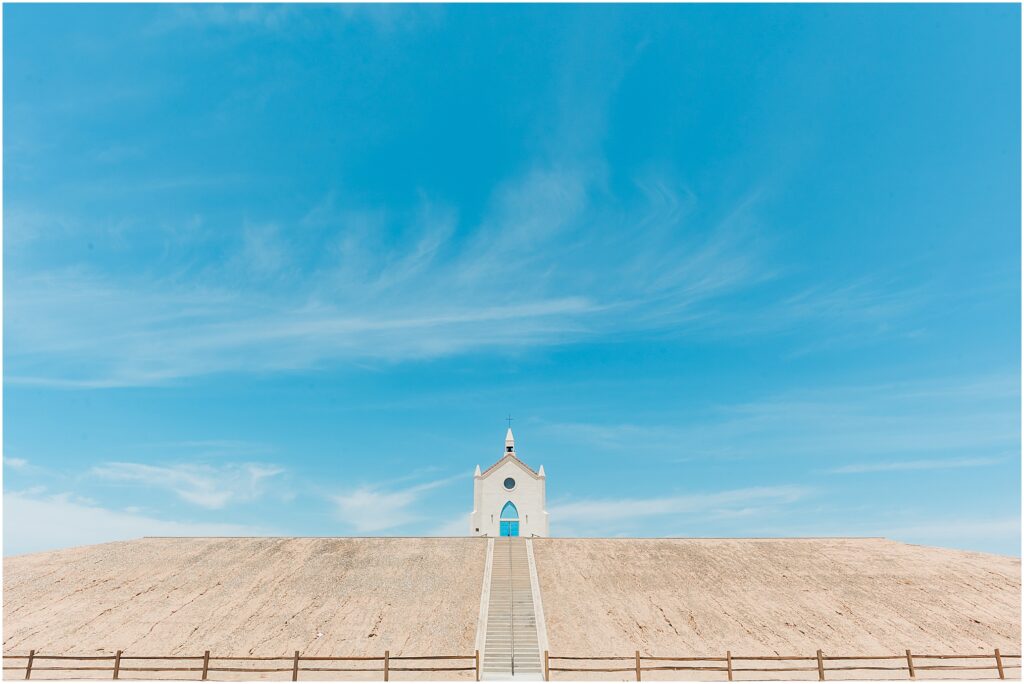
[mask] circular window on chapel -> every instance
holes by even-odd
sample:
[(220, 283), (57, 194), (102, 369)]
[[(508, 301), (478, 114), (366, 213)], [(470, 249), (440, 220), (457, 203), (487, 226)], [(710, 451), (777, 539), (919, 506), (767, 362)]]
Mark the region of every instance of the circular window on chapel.
[(515, 488), (516, 483), (513, 478), (509, 477), (504, 480), (503, 485), (507, 490), (511, 490)]

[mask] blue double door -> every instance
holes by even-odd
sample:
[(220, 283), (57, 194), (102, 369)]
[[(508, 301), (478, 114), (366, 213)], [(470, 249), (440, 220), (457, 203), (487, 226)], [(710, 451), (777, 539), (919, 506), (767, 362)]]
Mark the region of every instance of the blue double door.
[(503, 507), (499, 518), (500, 530), (500, 536), (505, 537), (519, 537), (519, 517), (517, 507), (509, 500)]

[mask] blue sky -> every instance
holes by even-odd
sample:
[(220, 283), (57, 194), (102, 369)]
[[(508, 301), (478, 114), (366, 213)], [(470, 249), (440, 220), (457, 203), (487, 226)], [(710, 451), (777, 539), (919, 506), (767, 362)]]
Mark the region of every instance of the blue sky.
[(473, 468), (500, 458), (508, 412), (523, 460), (547, 470), (552, 533), (558, 535), (721, 536), (884, 535), (905, 541), (1020, 555), (1020, 8), (1014, 5), (682, 6), (306, 6), (6, 5), (4, 11), (4, 554), (150, 534), (414, 535), (466, 533)]

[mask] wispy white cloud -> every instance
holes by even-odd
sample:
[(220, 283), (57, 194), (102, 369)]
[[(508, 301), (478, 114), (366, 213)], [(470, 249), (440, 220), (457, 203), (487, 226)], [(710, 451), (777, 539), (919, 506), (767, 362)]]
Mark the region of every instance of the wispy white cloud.
[(781, 526), (772, 521), (750, 527), (752, 533), (761, 536), (883, 537), (908, 543), (972, 550), (982, 550), (1020, 556), (1021, 520), (1019, 516), (1000, 516), (966, 515), (954, 518), (943, 514), (925, 515), (904, 510), (883, 510), (880, 515), (876, 505), (870, 504), (857, 511), (845, 511), (843, 515), (834, 515), (824, 519), (821, 513), (804, 515)]
[(110, 462), (92, 468), (90, 473), (103, 479), (169, 491), (183, 500), (207, 509), (221, 509), (231, 504), (252, 501), (264, 493), (267, 480), (284, 472), (283, 468), (274, 465), (249, 463), (241, 464), (231, 464), (217, 467), (199, 464), (179, 464), (171, 466), (157, 466), (138, 463)]
[(791, 504), (808, 496), (813, 491), (806, 487), (790, 486), (744, 488), (715, 492), (649, 498), (589, 499), (558, 503), (549, 508), (550, 517), (567, 526), (585, 526), (592, 529), (614, 522), (616, 526), (649, 518), (698, 514), (704, 517), (715, 518), (745, 516), (757, 509)]
[(596, 423), (567, 421), (569, 422), (549, 422), (538, 425), (538, 429), (544, 434), (553, 436), (573, 442), (610, 450), (629, 449), (669, 448), (686, 444), (684, 437), (687, 431), (686, 426), (654, 424), (644, 425), (624, 423)]
[(828, 286), (820, 284), (805, 288), (781, 300), (777, 306), (793, 317), (817, 320), (827, 319), (846, 320), (853, 318), (869, 320), (883, 320), (904, 312), (921, 294), (919, 288), (908, 288), (895, 282), (878, 282), (874, 279), (862, 278), (854, 282)]
[[(313, 221), (327, 230), (318, 244), (306, 244), (275, 226), (247, 226), (225, 264), (163, 278), (104, 277), (83, 269), (37, 272), (12, 279), (8, 291), (8, 382), (59, 387), (96, 387), (158, 384), (209, 373), (294, 370), (357, 359), (393, 362), (486, 350), (508, 350), (560, 344), (612, 334), (625, 335), (669, 328), (677, 332), (700, 316), (700, 304), (754, 282), (763, 275), (757, 261), (734, 232), (747, 229), (735, 215), (709, 227), (654, 226), (658, 220), (679, 221), (678, 213), (639, 206), (627, 213), (609, 214), (589, 201), (590, 180), (572, 170), (534, 171), (496, 193), (491, 212), (477, 228), (453, 242), (454, 215), (443, 208), (424, 205), (404, 225), (387, 216), (376, 218), (402, 237), (397, 243), (382, 243), (382, 231), (345, 211), (319, 208)], [(640, 219), (652, 228), (639, 236), (627, 228)], [(645, 254), (659, 257), (644, 267)]]
[(466, 482), (466, 476), (454, 476), (419, 484), (404, 488), (395, 488), (382, 485), (365, 485), (332, 497), (338, 519), (357, 533), (379, 532), (396, 528), (428, 517), (415, 508), (421, 501), (426, 493), (449, 485), (455, 482)]
[(878, 534), (894, 539), (915, 543), (968, 549), (988, 546), (995, 542), (1007, 549), (1017, 548), (1015, 552), (1019, 555), (1019, 546), (1021, 535), (1021, 521), (1019, 517), (969, 518), (931, 520), (912, 524), (877, 527)]
[[(865, 284), (782, 288), (768, 304), (759, 286), (779, 276), (759, 214), (770, 185), (753, 182), (713, 206), (671, 172), (639, 171), (631, 184), (610, 183), (603, 147), (613, 95), (646, 46), (614, 30), (595, 35), (576, 26), (561, 43), (559, 68), (551, 80), (551, 117), (545, 117), (531, 156), (483, 195), (483, 210), (467, 218), (446, 199), (419, 195), (385, 206), (371, 206), (333, 191), (292, 214), (214, 226), (194, 216), (168, 232), (162, 260), (137, 271), (126, 258), (116, 272), (59, 266), (24, 269), (12, 261), (5, 308), (7, 383), (78, 388), (156, 385), (214, 373), (292, 371), (349, 363), (389, 363), (482, 352), (512, 352), (596, 340), (685, 335), (742, 336), (759, 329), (777, 331), (825, 318), (839, 334), (853, 334), (903, 313), (907, 302), (895, 288)], [(208, 28), (215, 33), (335, 29), (335, 23), (368, 22), (383, 32), (430, 22), (430, 8), (356, 6), (298, 12), (288, 6), (178, 6), (161, 13), (153, 32)], [(259, 189), (259, 178), (200, 177), (99, 179), (110, 192), (122, 193), (125, 181), (142, 194), (231, 183)], [(38, 212), (14, 206), (4, 230), (16, 235), (51, 236)], [(140, 244), (152, 233), (150, 220), (135, 218)], [(243, 89), (283, 87), (264, 78)], [(743, 305), (733, 296), (753, 293), (752, 304)], [(252, 112), (229, 97), (225, 107)]]
[(860, 464), (882, 470), (894, 463), (913, 464), (898, 469), (986, 465), (1007, 461), (1006, 454), (1019, 451), (1020, 417), (1013, 400), (1019, 395), (1016, 375), (987, 375), (930, 380), (858, 385), (834, 385), (777, 393), (757, 399), (720, 404), (670, 422), (634, 424), (565, 421), (538, 426), (548, 437), (607, 450), (629, 450), (660, 454), (669, 460), (769, 458), (812, 459), (823, 470)]
[(272, 446), (261, 442), (237, 439), (210, 438), (212, 439), (189, 439), (141, 442), (130, 445), (135, 448), (157, 451), (187, 452), (193, 460), (205, 460), (230, 457), (236, 459), (272, 451)]
[(149, 33), (161, 33), (180, 29), (211, 28), (238, 28), (257, 29), (269, 31), (278, 30), (286, 22), (297, 16), (293, 8), (286, 5), (239, 4), (241, 5), (187, 5), (168, 7), (149, 28)]
[(8, 456), (4, 455), (3, 462), (4, 466), (13, 470), (23, 470), (25, 469), (30, 465), (26, 459)]
[(236, 254), (231, 265), (241, 270), (249, 277), (260, 279), (276, 275), (289, 264), (290, 252), (278, 226), (273, 224), (249, 225), (244, 228), (241, 249)]
[(836, 474), (853, 474), (898, 471), (921, 470), (938, 470), (962, 468), (971, 468), (998, 464), (1006, 462), (1006, 458), (953, 458), (949, 459), (923, 459), (904, 461), (883, 461), (879, 462), (851, 464), (835, 468), (827, 471)]
[(149, 536), (243, 536), (273, 534), (270, 530), (244, 525), (179, 521), (148, 516), (135, 511), (108, 509), (66, 493), (46, 495), (37, 490), (22, 492), (6, 492), (3, 497), (4, 519), (4, 556)]
[(345, 31), (353, 24), (367, 26), (384, 34), (413, 30), (419, 27), (435, 25), (442, 11), (438, 8), (429, 6), (355, 5), (324, 5), (311, 12), (309, 7), (302, 11), (287, 4), (270, 5), (255, 3), (251, 4), (199, 5), (177, 5), (164, 7), (157, 20), (144, 32), (148, 35), (157, 35), (178, 30), (211, 29), (217, 31), (249, 32), (258, 35), (288, 29), (293, 36), (297, 30), (320, 33)]
[(767, 437), (786, 445), (788, 453), (796, 455), (818, 455), (823, 462), (858, 453), (880, 457), (921, 452), (931, 455), (966, 450), (973, 450), (972, 457), (991, 457), (993, 449), (1003, 453), (1019, 444), (1019, 415), (1009, 402), (1019, 391), (1016, 378), (1010, 374), (859, 385), (843, 385), (788, 392), (767, 399), (724, 407), (720, 414), (723, 420), (715, 429), (741, 437)]
[(693, 471), (707, 476), (706, 467), (752, 472), (743, 484), (763, 482), (764, 465), (772, 463), (771, 472), (803, 473), (797, 483), (812, 482), (820, 496), (808, 496), (783, 503), (750, 501), (715, 507), (713, 500), (692, 510), (692, 501), (659, 496), (654, 500), (599, 500), (561, 510), (563, 502), (551, 507), (553, 531), (572, 535), (693, 534), (694, 530), (722, 536), (885, 536), (904, 541), (965, 548), (989, 548), (1019, 554), (1019, 533), (1003, 517), (989, 521), (981, 513), (939, 523), (925, 517), (902, 497), (878, 490), (861, 509), (853, 510), (841, 503), (851, 495), (849, 478), (906, 471), (935, 471), (935, 477), (956, 478), (958, 470), (982, 469), (996, 477), (1019, 477), (1020, 429), (1018, 375), (1012, 373), (872, 384), (819, 386), (707, 407), (651, 423), (562, 422), (537, 425), (556, 451), (560, 445), (671, 463), (698, 462)]
[(469, 513), (463, 513), (452, 518), (438, 525), (434, 528), (426, 533), (427, 536), (438, 536), (442, 537), (461, 536), (466, 536), (469, 532)]

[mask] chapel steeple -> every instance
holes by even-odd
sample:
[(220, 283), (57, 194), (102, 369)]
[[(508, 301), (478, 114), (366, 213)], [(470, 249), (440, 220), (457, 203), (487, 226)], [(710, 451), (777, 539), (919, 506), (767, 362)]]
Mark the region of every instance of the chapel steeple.
[(506, 434), (505, 443), (505, 453), (515, 453), (514, 444), (514, 438), (513, 433), (510, 427), (509, 427)]

